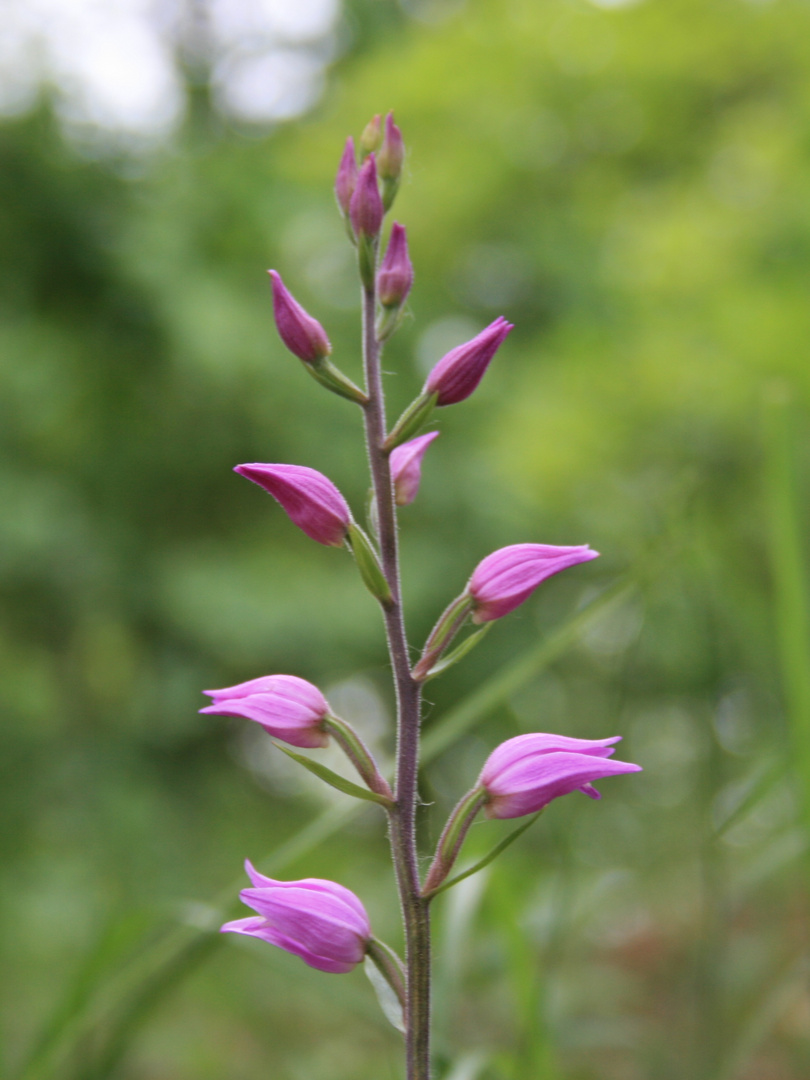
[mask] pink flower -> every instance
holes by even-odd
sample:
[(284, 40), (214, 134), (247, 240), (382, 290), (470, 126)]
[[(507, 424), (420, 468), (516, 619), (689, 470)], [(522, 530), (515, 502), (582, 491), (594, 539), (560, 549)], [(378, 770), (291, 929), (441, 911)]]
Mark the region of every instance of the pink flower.
[(409, 257), (405, 227), (395, 221), (392, 226), (387, 248), (377, 276), (378, 293), (381, 304), (385, 307), (397, 307), (403, 304), (413, 284), (414, 270)]
[(311, 363), (324, 359), (331, 351), (331, 345), (323, 328), (319, 322), (308, 314), (286, 289), (280, 276), (275, 270), (268, 270), (272, 284), (274, 313), (277, 329), (282, 340), (289, 350), (304, 362)]
[(494, 552), (479, 563), (468, 582), (467, 591), (474, 601), (473, 622), (482, 623), (502, 617), (523, 603), (538, 585), (547, 578), (566, 568), (598, 557), (598, 553), (585, 545), (568, 547), (528, 543), (508, 546)]
[(323, 747), (329, 743), (329, 733), (323, 729), (323, 721), (329, 714), (329, 706), (319, 689), (305, 680), (292, 675), (272, 675), (258, 678), (219, 690), (203, 691), (214, 700), (212, 704), (198, 711), (204, 714), (244, 718), (258, 723), (271, 735), (291, 745), (306, 748)]
[(370, 153), (359, 172), (355, 189), (351, 197), (349, 212), (352, 225), (356, 234), (361, 237), (375, 237), (379, 231), (384, 217), (384, 209), (378, 186), (376, 166), (374, 154)]
[(394, 486), (396, 503), (400, 506), (408, 505), (415, 499), (420, 485), (422, 460), (430, 443), (439, 435), (439, 431), (433, 431), (406, 442), (392, 451), (389, 459)]
[(380, 178), (397, 180), (401, 174), (404, 157), (404, 144), (400, 129), (394, 122), (393, 113), (389, 112), (386, 117), (385, 124), (385, 133), (383, 142), (377, 156), (378, 169)]
[(221, 932), (233, 932), (255, 937), (277, 946), (303, 959), (309, 966), (328, 973), (347, 973), (363, 961), (372, 935), (368, 916), (359, 898), (348, 889), (330, 880), (311, 878), (288, 882), (274, 880), (258, 873), (247, 860), (244, 865), (254, 887), (240, 891), (240, 899), (259, 915), (229, 922), (221, 926)]
[(234, 471), (264, 488), (279, 502), (294, 523), (311, 538), (325, 545), (339, 547), (343, 545), (349, 525), (352, 519), (348, 505), (336, 486), (324, 475), (313, 469), (297, 465), (253, 463), (235, 466)]
[(472, 340), (453, 349), (436, 364), (428, 377), (424, 390), (426, 394), (438, 393), (437, 405), (442, 406), (459, 402), (465, 399), (476, 389), (495, 353), (514, 326), (500, 316)]
[(592, 786), (592, 781), (613, 775), (641, 771), (641, 766), (616, 760), (607, 760), (614, 753), (612, 745), (620, 740), (620, 736), (599, 740), (587, 740), (549, 734), (533, 733), (512, 738), (502, 744), (489, 756), (479, 777), (479, 785), (486, 793), (485, 813), (491, 818), (507, 819), (534, 813), (559, 796), (578, 790), (597, 800), (601, 796)]
[(335, 183), (335, 190), (337, 201), (341, 210), (345, 214), (349, 213), (350, 201), (356, 185), (358, 173), (356, 161), (354, 141), (351, 135), (347, 140), (340, 162)]

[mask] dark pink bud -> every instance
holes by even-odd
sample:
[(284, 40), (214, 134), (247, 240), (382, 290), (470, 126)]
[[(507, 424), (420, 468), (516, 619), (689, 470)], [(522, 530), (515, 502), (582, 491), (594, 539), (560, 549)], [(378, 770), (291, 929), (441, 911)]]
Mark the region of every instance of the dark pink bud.
[(271, 735), (291, 745), (304, 748), (322, 747), (329, 744), (329, 735), (322, 724), (329, 713), (329, 706), (319, 689), (302, 678), (289, 675), (262, 676), (224, 689), (203, 692), (213, 699), (213, 703), (199, 711), (205, 714), (244, 718), (258, 723)]
[(291, 520), (311, 538), (327, 546), (342, 546), (352, 519), (348, 505), (336, 486), (324, 475), (311, 468), (293, 465), (254, 463), (236, 466), (234, 471), (262, 487), (274, 497), (286, 511)]
[(401, 174), (404, 157), (404, 144), (400, 130), (393, 120), (393, 113), (389, 112), (386, 118), (384, 139), (377, 158), (378, 173), (381, 179), (397, 180)]
[(509, 739), (498, 747), (487, 759), (477, 784), (486, 794), (485, 812), (489, 818), (508, 819), (535, 813), (557, 797), (579, 790), (597, 800), (601, 796), (592, 786), (593, 781), (613, 775), (641, 771), (641, 766), (616, 760), (608, 760), (613, 753), (612, 744), (620, 740), (620, 736), (599, 740), (587, 740), (549, 734), (533, 733)]
[(379, 232), (384, 216), (384, 209), (378, 186), (375, 157), (373, 153), (366, 159), (359, 172), (355, 189), (350, 201), (350, 219), (355, 232), (358, 236), (373, 237)]
[(587, 546), (558, 546), (528, 543), (508, 546), (489, 555), (475, 568), (466, 589), (473, 602), (473, 621), (477, 623), (487, 622), (504, 616), (523, 603), (542, 581), (566, 568), (598, 557), (598, 553)]
[(378, 273), (377, 282), (380, 302), (385, 307), (397, 307), (403, 304), (412, 286), (414, 275), (413, 267), (409, 257), (406, 230), (404, 226), (394, 221), (385, 254)]
[(472, 340), (451, 350), (435, 366), (429, 376), (424, 389), (427, 394), (438, 393), (437, 405), (443, 406), (459, 402), (465, 399), (476, 389), (496, 351), (514, 326), (500, 316)]
[(338, 204), (344, 215), (349, 213), (350, 201), (356, 185), (358, 173), (353, 139), (350, 135), (346, 142), (337, 173), (335, 184), (335, 191)]
[(331, 351), (331, 345), (321, 324), (306, 312), (285, 287), (279, 274), (274, 270), (269, 270), (272, 287), (275, 322), (282, 341), (293, 354), (306, 363), (314, 363), (325, 358)]
[(271, 879), (257, 872), (249, 862), (245, 863), (253, 887), (240, 892), (242, 902), (256, 911), (259, 915), (229, 922), (220, 927), (222, 932), (233, 932), (252, 936), (276, 946), (303, 959), (309, 966), (328, 973), (347, 973), (364, 960), (372, 935), (368, 916), (362, 903), (354, 893), (337, 883), (324, 879), (310, 878), (288, 882)]
[(430, 443), (439, 435), (439, 431), (432, 431), (407, 442), (393, 450), (390, 456), (390, 465), (394, 486), (397, 506), (407, 505), (414, 501), (420, 485), (422, 460)]

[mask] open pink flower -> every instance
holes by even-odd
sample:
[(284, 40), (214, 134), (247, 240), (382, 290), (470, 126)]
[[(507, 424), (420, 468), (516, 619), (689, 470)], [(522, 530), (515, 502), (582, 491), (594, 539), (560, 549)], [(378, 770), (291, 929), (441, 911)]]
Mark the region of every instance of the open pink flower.
[(542, 581), (566, 568), (598, 557), (598, 553), (587, 546), (559, 546), (527, 543), (508, 546), (494, 552), (479, 563), (469, 581), (467, 591), (474, 601), (472, 622), (481, 623), (502, 617), (524, 602)]
[(262, 487), (280, 503), (292, 521), (314, 540), (328, 546), (342, 546), (352, 519), (348, 505), (336, 486), (326, 476), (311, 468), (295, 465), (254, 463), (235, 466), (234, 471)]
[(534, 813), (559, 796), (578, 790), (597, 800), (600, 796), (591, 783), (608, 776), (641, 771), (638, 765), (611, 759), (614, 744), (620, 740), (620, 736), (599, 740), (588, 740), (542, 733), (533, 733), (515, 737), (501, 744), (488, 758), (480, 775), (479, 785), (486, 793), (485, 813), (491, 818), (507, 819)]
[(292, 353), (306, 363), (314, 363), (325, 358), (331, 351), (331, 345), (321, 324), (306, 312), (285, 287), (279, 274), (274, 270), (269, 270), (272, 286), (274, 314), (276, 325), (283, 342)]
[(426, 394), (438, 394), (437, 405), (443, 406), (459, 402), (471, 395), (480, 382), (492, 358), (514, 326), (500, 316), (472, 340), (451, 350), (435, 365), (429, 375), (424, 388)]
[(328, 973), (347, 973), (363, 961), (372, 935), (368, 916), (359, 898), (347, 888), (329, 880), (312, 878), (288, 882), (274, 880), (257, 872), (247, 860), (245, 866), (253, 886), (240, 892), (240, 899), (259, 915), (229, 922), (221, 926), (221, 932), (233, 932), (255, 937), (277, 946), (303, 959), (309, 966)]
[(408, 505), (415, 499), (420, 485), (422, 460), (430, 443), (440, 434), (437, 430), (420, 436), (405, 443), (393, 450), (390, 456), (390, 466), (394, 484), (396, 503), (400, 506)]
[(323, 729), (323, 721), (329, 714), (329, 705), (319, 689), (302, 678), (284, 674), (261, 677), (219, 690), (204, 691), (214, 702), (198, 711), (205, 714), (244, 718), (258, 723), (271, 735), (291, 745), (306, 748), (323, 747), (329, 743), (329, 734)]

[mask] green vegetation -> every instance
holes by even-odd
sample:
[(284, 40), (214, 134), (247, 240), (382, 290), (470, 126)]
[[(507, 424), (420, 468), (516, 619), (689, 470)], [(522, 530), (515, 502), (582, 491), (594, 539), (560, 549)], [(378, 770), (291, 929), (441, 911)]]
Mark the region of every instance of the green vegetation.
[[(387, 1), (353, 8), (359, 29), (316, 112), (265, 137), (230, 129), (201, 108), (173, 147), (138, 163), (86, 157), (59, 136), (46, 105), (0, 126), (0, 490), (0, 702), (2, 1070), (15, 1080), (381, 1080), (398, 1076), (399, 1046), (361, 973), (326, 978), (279, 951), (211, 933), (234, 906), (243, 857), (280, 876), (330, 876), (361, 894), (381, 937), (395, 938), (395, 899), (383, 874), (379, 809), (325, 788), (241, 723), (199, 716), (200, 689), (285, 670), (314, 681), (385, 755), (388, 707), (380, 617), (347, 556), (306, 542), (272, 501), (230, 471), (240, 461), (292, 461), (327, 472), (359, 511), (366, 497), (355, 407), (317, 389), (275, 336), (266, 271), (272, 265), (330, 334), (337, 364), (359, 377), (359, 332), (349, 249), (330, 189), (344, 139), (374, 112), (394, 108), (410, 151), (394, 216), (407, 224), (416, 275), (409, 319), (386, 351), (392, 417), (419, 391), (426, 364), (501, 313), (517, 325), (474, 397), (444, 412), (417, 502), (403, 512), (403, 554), (415, 646), (484, 554), (512, 542), (591, 543), (603, 557), (552, 580), (459, 664), (429, 684), (424, 850), (496, 741), (534, 729), (594, 738), (623, 733), (622, 758), (643, 764), (643, 775), (603, 782), (603, 800), (561, 799), (494, 864), (437, 900), (439, 1080), (802, 1080), (810, 1071), (807, 927), (810, 736), (807, 569), (810, 211), (810, 9), (796, 0), (653, 0), (608, 11), (577, 0), (473, 0), (434, 22), (408, 19)], [(464, 855), (470, 866), (508, 835), (508, 822), (475, 826)]]

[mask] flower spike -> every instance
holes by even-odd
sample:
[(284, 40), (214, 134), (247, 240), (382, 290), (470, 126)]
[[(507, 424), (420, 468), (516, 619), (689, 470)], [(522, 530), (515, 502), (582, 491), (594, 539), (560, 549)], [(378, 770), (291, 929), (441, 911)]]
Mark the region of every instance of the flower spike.
[(348, 505), (336, 486), (324, 475), (313, 469), (298, 465), (253, 463), (235, 466), (234, 471), (262, 487), (278, 501), (293, 522), (312, 539), (327, 546), (343, 547), (352, 519)]

